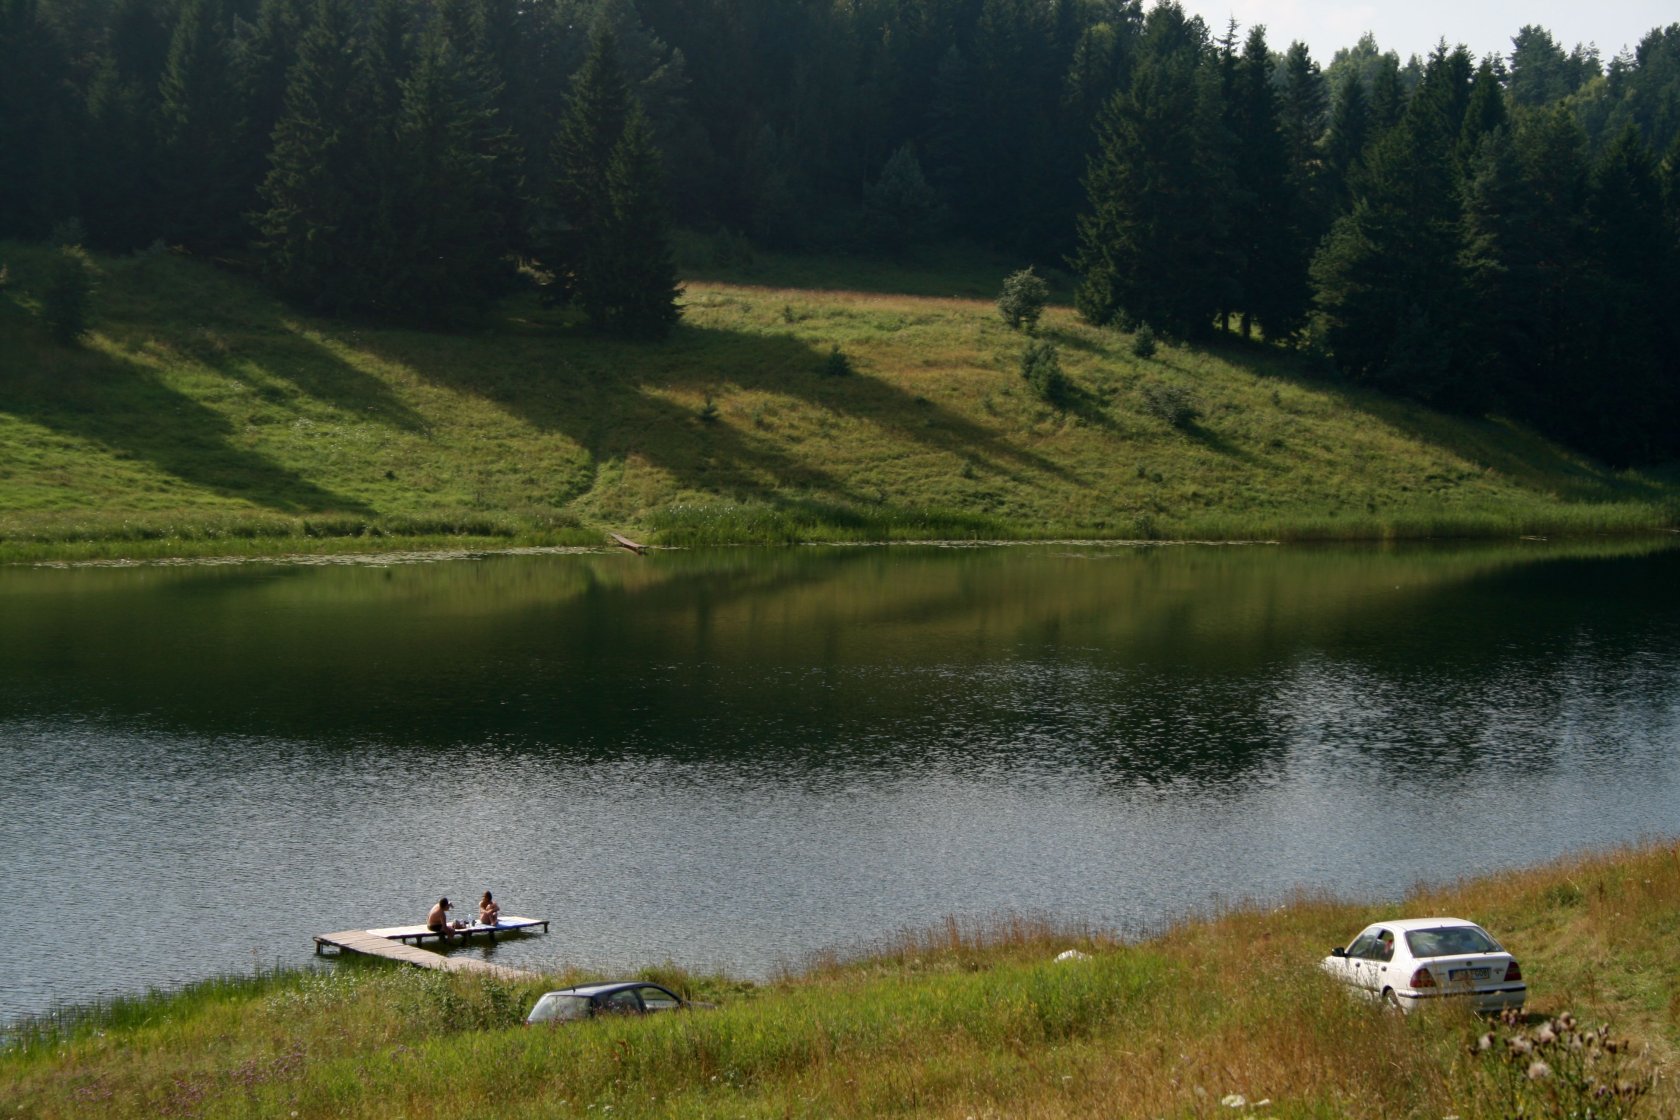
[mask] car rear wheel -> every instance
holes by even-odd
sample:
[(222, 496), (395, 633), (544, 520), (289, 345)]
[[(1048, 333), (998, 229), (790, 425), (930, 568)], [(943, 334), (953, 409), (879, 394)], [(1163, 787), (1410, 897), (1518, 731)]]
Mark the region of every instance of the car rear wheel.
[(1401, 1011), (1401, 1006), (1397, 996), (1392, 988), (1384, 988), (1381, 999), (1384, 1009), (1392, 1011)]

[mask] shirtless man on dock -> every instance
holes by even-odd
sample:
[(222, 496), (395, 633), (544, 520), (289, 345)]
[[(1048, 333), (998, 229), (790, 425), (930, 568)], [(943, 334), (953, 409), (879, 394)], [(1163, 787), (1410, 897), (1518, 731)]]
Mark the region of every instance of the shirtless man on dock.
[(447, 913), (452, 907), (447, 897), (442, 897), (431, 909), (426, 920), (426, 926), (430, 930), (441, 935), (443, 939), (447, 940), (453, 931), (463, 928), (466, 923), (458, 921), (451, 923), (448, 918)]

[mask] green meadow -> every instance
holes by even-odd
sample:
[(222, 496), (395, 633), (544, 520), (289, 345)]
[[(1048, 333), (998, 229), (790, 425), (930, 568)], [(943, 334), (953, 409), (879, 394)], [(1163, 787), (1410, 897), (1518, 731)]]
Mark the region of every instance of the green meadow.
[[(682, 326), (662, 345), (595, 338), (529, 292), (512, 294), (475, 324), (433, 331), (320, 319), (274, 300), (251, 276), (165, 252), (99, 259), (92, 332), (76, 349), (53, 343), (39, 317), (50, 250), (3, 243), (0, 297), (0, 555), (10, 559), (598, 544), (611, 529), (661, 544), (914, 539), (1352, 539), (1642, 532), (1674, 526), (1680, 511), (1673, 472), (1613, 472), (1499, 421), (1455, 418), (1334, 384), (1306, 359), (1235, 342), (1133, 356), (1130, 335), (1086, 326), (1067, 306), (1052, 305), (1036, 335), (1054, 344), (1073, 389), (1063, 408), (1041, 401), (1018, 372), (1028, 337), (1005, 326), (992, 303), (1006, 263), (948, 258), (889, 266), (760, 258), (741, 266), (690, 268)], [(1165, 385), (1189, 392), (1198, 418), (1177, 427), (1150, 412), (1151, 392)], [(837, 346), (850, 373), (830, 374)]]
[[(542, 989), (583, 978), (570, 973), (515, 984), (345, 960), (325, 970), (206, 982), (181, 993), (127, 999), (23, 1025), (0, 1052), (5, 1116), (398, 1118), (519, 1117), (1211, 1117), (1346, 1118), (1664, 1117), (1679, 1111), (1680, 979), (1671, 959), (1680, 911), (1680, 848), (1670, 843), (1570, 859), (1546, 867), (1417, 890), (1395, 906), (1299, 897), (1282, 906), (1242, 905), (1130, 942), (1017, 917), (975, 928), (951, 922), (758, 984), (656, 966), (644, 974), (714, 1006), (661, 1016), (524, 1029), (519, 1020)], [(1500, 1025), (1450, 1008), (1406, 1017), (1351, 998), (1316, 969), (1319, 957), (1370, 921), (1398, 914), (1447, 913), (1483, 922), (1519, 957), (1532, 994), (1523, 1022)]]

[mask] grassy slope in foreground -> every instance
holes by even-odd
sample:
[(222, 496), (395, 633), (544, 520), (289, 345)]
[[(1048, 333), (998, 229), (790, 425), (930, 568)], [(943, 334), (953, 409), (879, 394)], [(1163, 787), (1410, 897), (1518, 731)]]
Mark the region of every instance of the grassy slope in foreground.
[[(426, 544), (453, 537), (520, 543), (598, 542), (605, 526), (642, 533), (664, 543), (942, 537), (1332, 538), (1637, 530), (1673, 523), (1679, 489), (1666, 477), (1607, 472), (1504, 424), (1466, 421), (1312, 381), (1295, 360), (1235, 345), (1212, 351), (1165, 347), (1150, 361), (1131, 356), (1129, 336), (1087, 327), (1064, 307), (1050, 310), (1039, 336), (1056, 344), (1077, 392), (1065, 412), (1035, 400), (1017, 371), (1026, 336), (1007, 330), (989, 300), (691, 281), (684, 323), (666, 345), (629, 344), (585, 336), (526, 296), (510, 300), (479, 329), (436, 333), (314, 319), (279, 304), (251, 282), (167, 253), (101, 261), (95, 333), (75, 352), (51, 344), (40, 324), (37, 298), (50, 258), (43, 248), (0, 245), (10, 282), (0, 294), (0, 551), (7, 555), (211, 552), (370, 546), (370, 533)], [(1151, 385), (1184, 385), (1196, 395), (1202, 419), (1182, 431), (1151, 415), (1144, 404)], [(959, 273), (892, 276), (879, 286), (978, 292), (985, 281)], [(840, 345), (856, 374), (824, 377), (825, 359)]]
[[(1670, 842), (1422, 891), (1393, 908), (1305, 899), (1274, 909), (1253, 906), (1183, 925), (1138, 945), (1002, 922), (985, 937), (956, 926), (898, 940), (865, 959), (820, 963), (804, 974), (758, 987), (684, 975), (670, 966), (648, 974), (720, 1005), (695, 1014), (527, 1031), (516, 1023), (543, 984), (520, 987), (408, 970), (343, 964), (324, 974), (209, 983), (186, 993), (122, 1003), (58, 1036), (29, 1034), (0, 1055), (6, 1114), (40, 1118), (99, 1116), (497, 1117), (968, 1117), (1457, 1117), (1479, 1120), (1515, 1115), (1512, 1090), (1542, 1105), (1551, 1083), (1526, 1080), (1528, 1056), (1513, 1064), (1467, 1052), (1487, 1025), (1458, 1010), (1400, 1017), (1348, 998), (1314, 967), (1327, 948), (1371, 920), (1400, 913), (1452, 913), (1492, 927), (1523, 962), (1535, 1022), (1566, 1009), (1632, 1043), (1623, 1072), (1656, 1076), (1654, 1091), (1630, 1111), (1595, 1114), (1658, 1117), (1680, 1114), (1675, 1074), (1680, 1037), (1680, 983), (1671, 948), (1680, 932), (1680, 847)], [(1077, 944), (1090, 959), (1057, 963), (1055, 954)], [(1256, 1110), (1221, 1104), (1232, 1093), (1267, 1106)], [(1541, 1108), (1524, 1115), (1563, 1117), (1565, 1110)]]

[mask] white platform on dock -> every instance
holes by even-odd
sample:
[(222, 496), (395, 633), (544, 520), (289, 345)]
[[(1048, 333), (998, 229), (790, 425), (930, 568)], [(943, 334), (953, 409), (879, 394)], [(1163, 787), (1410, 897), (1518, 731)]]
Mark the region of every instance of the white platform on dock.
[[(499, 919), (493, 927), (475, 922), (459, 929), (449, 930), (448, 937), (469, 937), (486, 934), (494, 940), (495, 934), (531, 930), (539, 927), (546, 933), (549, 924), (549, 920), (512, 916), (507, 916)], [(446, 935), (421, 924), (366, 930), (370, 934), (387, 939), (418, 944), (428, 939), (443, 939)]]

